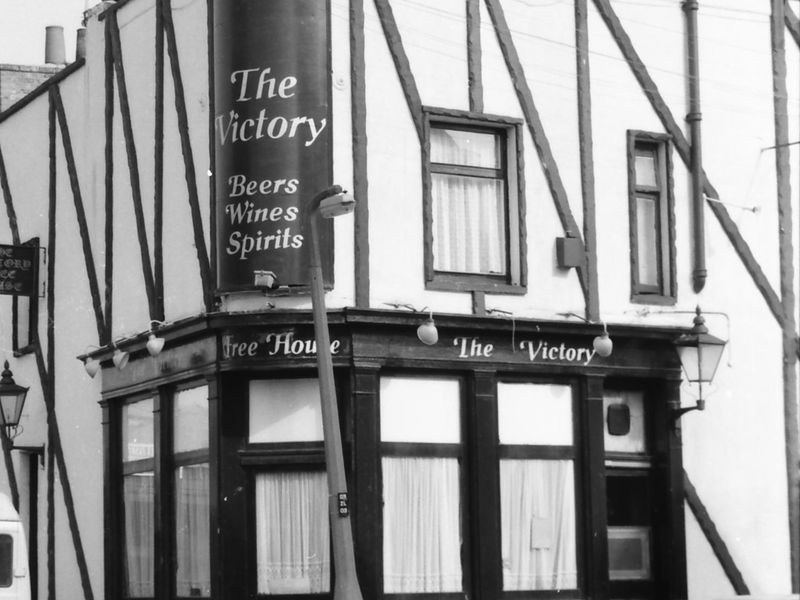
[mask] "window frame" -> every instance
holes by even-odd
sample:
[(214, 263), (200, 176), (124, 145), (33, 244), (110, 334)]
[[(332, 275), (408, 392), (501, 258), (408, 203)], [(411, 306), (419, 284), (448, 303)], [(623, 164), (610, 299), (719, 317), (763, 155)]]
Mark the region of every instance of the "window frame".
[[(627, 134), (627, 157), (629, 212), (631, 301), (635, 303), (667, 305), (674, 305), (677, 300), (677, 283), (674, 204), (674, 180), (671, 156), (672, 148), (671, 135), (629, 130)], [(638, 209), (637, 200), (640, 196), (649, 197), (655, 199), (657, 206), (656, 214), (658, 234), (656, 244), (658, 285), (642, 284), (639, 279), (639, 257)], [(636, 181), (636, 152), (642, 149), (652, 151), (656, 159), (656, 186), (639, 186)]]
[[(211, 468), (212, 426), (211, 400), (214, 393), (213, 382), (204, 378), (194, 379), (160, 385), (107, 401), (109, 433), (108, 448), (109, 465), (108, 524), (107, 530), (111, 532), (106, 577), (113, 577), (106, 590), (113, 590), (113, 596), (130, 600), (181, 600), (186, 597), (177, 595), (175, 578), (177, 553), (175, 526), (175, 472), (178, 467), (207, 462)], [(152, 596), (125, 596), (125, 556), (124, 479), (125, 475), (146, 470), (147, 465), (152, 465), (154, 484), (153, 496), (155, 536), (153, 550), (154, 587)], [(204, 450), (196, 450), (176, 453), (174, 447), (174, 420), (175, 398), (180, 392), (201, 387), (206, 388), (208, 405), (208, 447)], [(137, 402), (151, 400), (153, 406), (152, 417), (154, 453), (151, 458), (123, 463), (123, 407)], [(209, 506), (209, 531), (214, 532), (212, 517), (213, 509)], [(213, 482), (210, 481), (210, 494), (213, 494)], [(210, 552), (214, 541), (210, 537), (209, 546)], [(214, 598), (213, 589), (210, 596), (200, 598)]]
[[(297, 371), (289, 373), (277, 373), (273, 376), (265, 376), (261, 375), (245, 378), (242, 383), (247, 395), (248, 406), (243, 411), (242, 448), (237, 452), (239, 464), (245, 473), (245, 480), (247, 484), (246, 515), (247, 526), (253, 534), (247, 536), (247, 555), (253, 566), (248, 571), (247, 589), (251, 596), (260, 600), (318, 600), (333, 595), (335, 576), (335, 567), (333, 553), (330, 557), (330, 591), (317, 593), (279, 594), (262, 593), (258, 591), (257, 543), (255, 483), (257, 474), (273, 472), (326, 472), (324, 440), (299, 441), (257, 442), (249, 441), (251, 383), (257, 381), (281, 381), (297, 379), (316, 379), (316, 372)], [(337, 383), (337, 398), (341, 392)]]
[[(478, 291), (507, 294), (525, 294), (527, 283), (525, 210), (523, 143), (523, 121), (514, 118), (432, 107), (423, 107), (424, 142), (422, 146), (423, 201), (424, 275), (426, 289), (434, 290), (468, 292)], [(433, 218), (432, 173), (458, 174), (489, 171), (487, 169), (453, 166), (438, 168), (431, 161), (431, 130), (438, 128), (499, 134), (503, 140), (502, 164), (505, 198), (505, 216), (506, 274), (500, 275), (436, 271), (434, 267), (434, 239)]]

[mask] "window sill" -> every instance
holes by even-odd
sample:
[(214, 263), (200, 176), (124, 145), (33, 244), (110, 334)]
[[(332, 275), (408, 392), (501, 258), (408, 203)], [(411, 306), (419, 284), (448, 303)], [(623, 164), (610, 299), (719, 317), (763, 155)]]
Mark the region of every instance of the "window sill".
[(666, 306), (674, 306), (677, 302), (677, 298), (674, 296), (667, 296), (655, 294), (639, 294), (633, 293), (631, 296), (631, 302), (638, 304), (646, 304)]
[(501, 278), (495, 278), (491, 276), (436, 273), (431, 280), (426, 281), (425, 286), (427, 290), (438, 291), (463, 292), (483, 292), (501, 294), (523, 295), (528, 290), (523, 285), (511, 283)]

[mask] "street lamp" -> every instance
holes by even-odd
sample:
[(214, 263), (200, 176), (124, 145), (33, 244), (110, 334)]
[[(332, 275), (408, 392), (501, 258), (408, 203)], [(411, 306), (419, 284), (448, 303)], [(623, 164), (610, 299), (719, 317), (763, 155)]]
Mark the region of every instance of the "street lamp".
[(692, 410), (705, 410), (705, 401), (702, 396), (702, 383), (709, 383), (713, 380), (725, 346), (727, 342), (709, 334), (699, 306), (696, 309), (693, 326), (689, 333), (681, 335), (675, 342), (676, 347), (680, 360), (688, 381), (698, 383), (698, 398), (695, 406), (678, 409), (673, 413), (673, 419), (677, 420), (682, 415)]
[(331, 218), (354, 211), (355, 199), (344, 192), (340, 186), (335, 185), (317, 194), (312, 200), (310, 209), (311, 245), (310, 276), (320, 392), (325, 457), (329, 495), (329, 511), (335, 578), (333, 600), (361, 600), (362, 596), (357, 577), (342, 446), (334, 379), (324, 292), (318, 232), (320, 218)]
[(7, 359), (4, 365), (4, 369), (0, 375), (0, 425), (6, 428), (8, 439), (13, 438), (12, 431), (16, 433), (21, 416), (27, 393), (29, 388), (20, 386), (15, 383)]

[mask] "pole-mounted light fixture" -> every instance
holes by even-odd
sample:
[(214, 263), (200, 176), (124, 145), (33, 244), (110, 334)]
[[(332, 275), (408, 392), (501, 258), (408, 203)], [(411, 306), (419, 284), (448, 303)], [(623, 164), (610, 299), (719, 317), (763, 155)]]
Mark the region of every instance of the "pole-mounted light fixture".
[(675, 340), (675, 344), (687, 381), (698, 384), (698, 398), (695, 406), (676, 409), (673, 413), (673, 420), (677, 420), (685, 413), (694, 410), (704, 410), (705, 404), (702, 394), (704, 383), (708, 384), (713, 380), (727, 342), (710, 334), (706, 325), (699, 306), (696, 309), (692, 329)]
[(156, 320), (150, 320), (150, 330), (146, 347), (150, 356), (157, 356), (163, 349), (165, 342), (165, 338), (156, 336), (153, 326), (154, 324), (162, 326), (166, 323)]
[(330, 344), (318, 234), (319, 218), (331, 218), (352, 212), (356, 201), (337, 184), (316, 195), (310, 202), (311, 259), (309, 267), (320, 392), (325, 457), (329, 499), (329, 513), (335, 576), (334, 583), (333, 600), (361, 600), (362, 596), (357, 577), (346, 479)]
[(9, 438), (15, 437), (21, 416), (27, 394), (29, 388), (21, 386), (15, 383), (7, 359), (4, 364), (4, 368), (0, 376), (0, 419), (0, 423), (5, 429)]

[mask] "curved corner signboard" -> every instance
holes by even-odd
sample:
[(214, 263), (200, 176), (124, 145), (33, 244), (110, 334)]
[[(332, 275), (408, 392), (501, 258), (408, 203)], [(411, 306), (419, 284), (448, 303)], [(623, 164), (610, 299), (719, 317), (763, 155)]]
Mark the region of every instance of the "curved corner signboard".
[[(265, 280), (280, 286), (307, 285), (310, 250), (308, 205), (312, 197), (332, 184), (329, 33), (328, 6), (327, 0), (226, 0), (214, 2), (214, 57), (217, 289), (222, 292), (251, 290), (263, 286)], [(332, 228), (320, 227), (320, 244), (325, 280), (330, 282), (332, 270)]]

